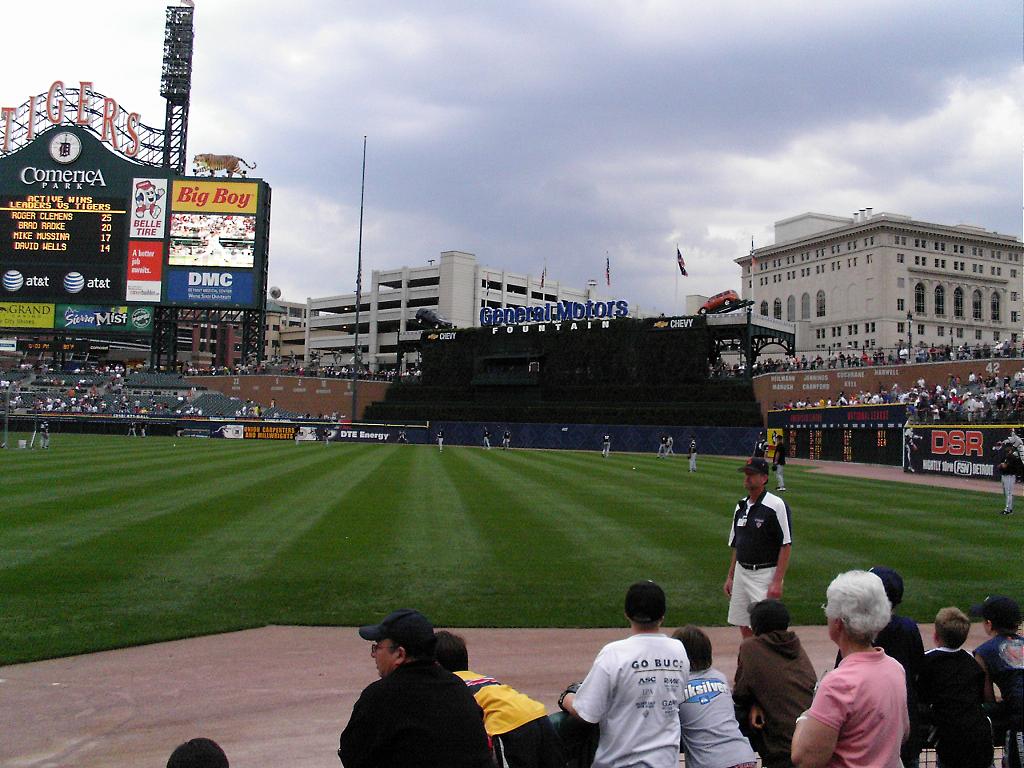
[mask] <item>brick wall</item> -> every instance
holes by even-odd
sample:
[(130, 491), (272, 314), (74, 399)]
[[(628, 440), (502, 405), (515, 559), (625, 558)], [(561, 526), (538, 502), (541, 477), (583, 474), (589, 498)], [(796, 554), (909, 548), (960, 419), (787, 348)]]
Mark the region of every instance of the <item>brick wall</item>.
[(797, 400), (816, 401), (822, 398), (836, 400), (842, 391), (848, 396), (855, 395), (863, 391), (878, 392), (881, 388), (888, 391), (897, 383), (904, 391), (916, 385), (917, 380), (923, 378), (928, 386), (936, 384), (947, 386), (950, 376), (957, 375), (965, 385), (972, 371), (979, 377), (994, 375), (1000, 377), (1012, 376), (1024, 367), (1024, 358), (996, 358), (903, 365), (869, 366), (857, 368), (797, 371), (766, 374), (756, 377), (754, 381), (755, 394), (764, 415), (777, 402), (781, 404)]

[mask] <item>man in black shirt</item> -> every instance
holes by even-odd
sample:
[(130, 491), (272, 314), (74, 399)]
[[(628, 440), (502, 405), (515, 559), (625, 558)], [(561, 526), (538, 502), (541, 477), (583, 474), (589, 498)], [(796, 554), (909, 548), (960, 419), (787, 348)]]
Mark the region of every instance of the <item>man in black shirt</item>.
[(743, 638), (751, 637), (749, 609), (753, 604), (767, 598), (778, 599), (782, 597), (784, 578), (788, 566), (792, 543), (790, 509), (783, 499), (767, 491), (769, 465), (764, 457), (751, 457), (741, 469), (745, 474), (744, 486), (748, 494), (736, 504), (729, 541), (732, 553), (728, 574), (723, 588), (730, 601), (728, 617), (729, 623), (740, 627)]
[(425, 616), (415, 610), (401, 609), (390, 614), (380, 624), (360, 627), (360, 636), (373, 642), (371, 653), (381, 679), (367, 686), (354, 706), (349, 723), (341, 734), (338, 755), (344, 768), (493, 768), (481, 709), (463, 681), (435, 663), (434, 653), (436, 642), (433, 626)]

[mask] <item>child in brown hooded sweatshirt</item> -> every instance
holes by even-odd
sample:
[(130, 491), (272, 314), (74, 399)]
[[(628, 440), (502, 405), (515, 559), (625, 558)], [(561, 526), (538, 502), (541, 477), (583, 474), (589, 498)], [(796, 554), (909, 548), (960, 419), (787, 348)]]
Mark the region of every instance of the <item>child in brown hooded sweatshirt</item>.
[(738, 721), (762, 760), (764, 768), (791, 768), (790, 750), (797, 717), (811, 706), (817, 679), (813, 666), (795, 633), (789, 630), (790, 614), (782, 601), (769, 599), (757, 603), (751, 608), (750, 617), (754, 636), (743, 641), (739, 649), (737, 669), (733, 694)]

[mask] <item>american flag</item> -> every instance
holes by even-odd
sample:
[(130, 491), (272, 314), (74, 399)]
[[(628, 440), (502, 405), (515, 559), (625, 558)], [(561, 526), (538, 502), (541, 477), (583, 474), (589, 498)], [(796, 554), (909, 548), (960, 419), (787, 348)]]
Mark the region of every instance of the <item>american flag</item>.
[(677, 262), (680, 272), (682, 276), (689, 276), (685, 266), (685, 261), (677, 244)]
[(610, 270), (610, 257), (606, 257), (606, 283), (609, 287), (611, 283)]
[(751, 272), (752, 274), (756, 267), (756, 258), (754, 254), (755, 247), (754, 246), (754, 239), (752, 235), (751, 242), (750, 256), (751, 258)]

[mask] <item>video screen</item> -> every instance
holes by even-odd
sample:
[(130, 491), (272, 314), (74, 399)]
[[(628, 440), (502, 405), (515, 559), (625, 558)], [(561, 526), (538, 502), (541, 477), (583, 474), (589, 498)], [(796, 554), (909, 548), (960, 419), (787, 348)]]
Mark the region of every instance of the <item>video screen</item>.
[(256, 216), (219, 214), (172, 213), (170, 227), (169, 265), (180, 266), (252, 268), (254, 263)]

